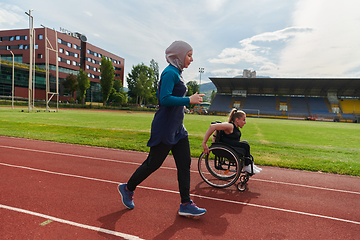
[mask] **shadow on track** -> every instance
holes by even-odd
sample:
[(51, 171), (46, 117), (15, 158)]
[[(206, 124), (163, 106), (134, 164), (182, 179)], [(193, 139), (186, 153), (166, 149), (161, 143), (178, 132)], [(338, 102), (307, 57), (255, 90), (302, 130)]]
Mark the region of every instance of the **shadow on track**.
[[(235, 215), (240, 215), (244, 206), (244, 205), (235, 204), (218, 201), (213, 201), (203, 198), (193, 197), (194, 201), (199, 207), (206, 208), (208, 212), (204, 215), (199, 217), (184, 217), (176, 215), (173, 223), (168, 228), (152, 239), (169, 239), (172, 237), (178, 232), (191, 228), (199, 229), (204, 236), (211, 236), (220, 237), (225, 234), (229, 225), (226, 215), (230, 214)], [(250, 202), (252, 198), (257, 198), (260, 194), (248, 191), (242, 192), (238, 191), (235, 186), (233, 187), (222, 189), (210, 187), (207, 183), (202, 182), (196, 185), (195, 190), (191, 191), (191, 194), (204, 196), (213, 198), (244, 202)], [(246, 221), (246, 216), (239, 216), (239, 225), (241, 225), (241, 221)], [(185, 238), (192, 236), (183, 236)]]

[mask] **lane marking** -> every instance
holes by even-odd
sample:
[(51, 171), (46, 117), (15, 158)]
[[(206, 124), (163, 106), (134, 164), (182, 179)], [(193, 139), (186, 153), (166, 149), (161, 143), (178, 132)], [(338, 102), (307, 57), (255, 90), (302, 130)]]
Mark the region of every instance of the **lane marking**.
[(50, 220), (46, 220), (48, 221), (45, 221), (39, 224), (39, 225), (44, 226), (54, 221)]
[[(298, 211), (286, 209), (262, 205), (243, 202), (211, 197), (201, 195), (193, 194), (189, 194), (192, 196), (210, 200), (229, 203), (237, 204), (254, 207), (267, 209), (297, 214), (326, 219), (349, 223), (360, 225), (360, 222), (344, 219), (333, 217), (322, 215)], [(42, 172), (51, 174), (71, 177), (83, 179), (96, 181), (110, 183), (115, 184), (119, 184), (121, 183), (113, 181), (107, 180), (94, 178), (76, 175), (53, 172), (45, 170), (37, 169), (28, 167), (12, 165), (8, 164), (0, 163), (0, 165), (11, 167), (24, 169), (34, 171)], [(143, 186), (139, 186), (137, 187), (149, 190), (178, 194), (178, 191), (163, 189), (156, 188)]]
[(270, 183), (281, 184), (295, 186), (299, 187), (312, 188), (316, 189), (332, 191), (346, 193), (356, 194), (360, 195), (360, 192), (348, 191), (347, 190), (333, 189), (329, 188), (321, 187), (314, 186), (301, 184), (289, 183), (276, 181), (270, 180), (256, 179), (252, 179), (252, 180), (265, 182)]
[(9, 206), (4, 205), (0, 204), (0, 208), (1, 208), (22, 213), (47, 219), (49, 219), (43, 223), (45, 223), (51, 221), (57, 222), (69, 225), (86, 229), (104, 233), (111, 235), (122, 237), (122, 238), (130, 240), (140, 240), (142, 239), (138, 237), (133, 235), (123, 233), (97, 227), (87, 225), (67, 220), (35, 212), (27, 210)]
[[(41, 150), (22, 148), (17, 147), (7, 146), (0, 145), (0, 147), (11, 149), (26, 151), (37, 152), (41, 153), (58, 155), (63, 156), (82, 158), (95, 160), (112, 162), (128, 164), (135, 165), (141, 165), (141, 163), (137, 163), (118, 160), (103, 158), (95, 157), (80, 155), (55, 152)], [(301, 184), (289, 183), (270, 180), (257, 179), (255, 178), (251, 180), (266, 182), (277, 184), (281, 184), (294, 186), (301, 187), (312, 188), (322, 190), (338, 192), (354, 194), (360, 195), (360, 192), (350, 191), (346, 190), (336, 189), (321, 187), (314, 186)], [(173, 170), (177, 170), (176, 168), (166, 167), (161, 166), (161, 169)], [(193, 173), (198, 173), (198, 171), (192, 170), (190, 171)]]

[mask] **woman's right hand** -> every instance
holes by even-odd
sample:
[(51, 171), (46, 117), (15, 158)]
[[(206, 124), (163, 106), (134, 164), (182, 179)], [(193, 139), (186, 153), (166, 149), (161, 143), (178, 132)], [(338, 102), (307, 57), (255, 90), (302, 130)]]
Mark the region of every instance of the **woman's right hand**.
[(196, 91), (196, 93), (192, 95), (188, 98), (190, 98), (190, 103), (193, 104), (201, 104), (203, 101), (202, 97), (206, 95), (204, 94), (198, 94)]

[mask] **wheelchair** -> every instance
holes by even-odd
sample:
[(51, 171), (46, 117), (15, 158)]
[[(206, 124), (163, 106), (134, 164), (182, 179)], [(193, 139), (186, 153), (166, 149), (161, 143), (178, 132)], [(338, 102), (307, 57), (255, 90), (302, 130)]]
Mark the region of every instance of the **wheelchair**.
[[(246, 172), (242, 171), (245, 160), (244, 156), (237, 153), (232, 147), (225, 143), (220, 142), (221, 131), (216, 131), (216, 139), (209, 148), (209, 154), (202, 153), (199, 158), (198, 163), (198, 170), (200, 175), (204, 181), (208, 184), (213, 187), (220, 188), (225, 188), (230, 186), (237, 182), (238, 178), (240, 181), (237, 185), (237, 189), (240, 191), (245, 191), (247, 188), (247, 183), (252, 175), (254, 175), (253, 164), (251, 164), (251, 173)], [(251, 163), (255, 162), (251, 154), (249, 159)]]

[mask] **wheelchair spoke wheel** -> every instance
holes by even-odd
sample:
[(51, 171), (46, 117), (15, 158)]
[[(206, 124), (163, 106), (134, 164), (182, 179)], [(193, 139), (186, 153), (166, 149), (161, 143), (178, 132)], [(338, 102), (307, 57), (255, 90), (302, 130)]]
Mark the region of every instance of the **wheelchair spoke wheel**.
[(229, 149), (225, 147), (219, 146), (209, 148), (210, 152), (211, 153), (207, 154), (202, 153), (199, 159), (198, 164), (198, 169), (201, 176), (204, 181), (208, 184), (214, 187), (220, 188), (224, 188), (230, 186), (236, 182), (239, 178), (242, 167), (242, 163), (237, 157), (235, 153)]

